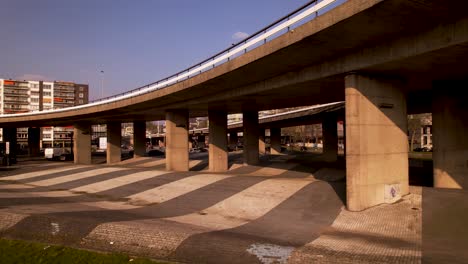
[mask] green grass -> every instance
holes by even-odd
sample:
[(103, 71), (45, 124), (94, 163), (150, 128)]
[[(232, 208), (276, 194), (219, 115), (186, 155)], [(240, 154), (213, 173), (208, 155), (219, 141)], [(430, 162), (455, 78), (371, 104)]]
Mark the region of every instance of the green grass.
[(121, 263), (151, 264), (160, 263), (169, 263), (167, 262), (157, 262), (146, 259), (133, 258), (123, 254), (106, 254), (60, 246), (49, 245), (40, 243), (30, 242), (15, 240), (0, 239), (0, 263), (32, 263), (36, 264), (47, 263), (80, 263), (99, 264), (110, 263), (108, 264)]

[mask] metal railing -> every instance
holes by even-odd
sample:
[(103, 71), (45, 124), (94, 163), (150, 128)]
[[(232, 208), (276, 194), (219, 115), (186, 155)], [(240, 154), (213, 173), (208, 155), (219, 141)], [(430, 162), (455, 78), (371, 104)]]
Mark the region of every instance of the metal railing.
[[(320, 11), (334, 3), (343, 2), (343, 0), (314, 0), (304, 5), (287, 15), (281, 18), (255, 33), (230, 47), (216, 54), (211, 57), (188, 68), (163, 79), (135, 89), (111, 96), (92, 101), (87, 104), (60, 109), (49, 110), (31, 113), (17, 114), (15, 116), (20, 116), (29, 114), (36, 115), (51, 112), (59, 112), (79, 109), (97, 105), (105, 104), (137, 96), (157, 90), (165, 88), (171, 85), (195, 76), (222, 64), (228, 61), (232, 58), (246, 53), (251, 49), (255, 48), (267, 42), (268, 38), (274, 37), (275, 34), (282, 35), (281, 32), (289, 32), (293, 26), (298, 25), (299, 23), (308, 21), (307, 18), (311, 20), (318, 16)], [(1, 116), (13, 116), (11, 114)]]

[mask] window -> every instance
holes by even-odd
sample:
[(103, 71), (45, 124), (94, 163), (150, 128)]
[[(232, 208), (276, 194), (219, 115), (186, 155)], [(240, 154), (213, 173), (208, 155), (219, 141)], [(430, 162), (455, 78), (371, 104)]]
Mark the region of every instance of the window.
[(85, 102), (83, 100), (79, 100), (79, 104), (83, 104)]
[(79, 93), (79, 98), (84, 98), (84, 94), (83, 93)]
[(50, 90), (51, 89), (51, 85), (47, 84), (44, 84), (43, 87), (43, 89), (47, 89)]
[(39, 88), (39, 84), (36, 84), (32, 83), (31, 86), (31, 88)]
[(84, 87), (79, 87), (79, 91), (81, 92), (84, 91)]
[(31, 98), (31, 103), (39, 103), (39, 98)]
[(51, 96), (51, 92), (43, 92), (43, 96)]

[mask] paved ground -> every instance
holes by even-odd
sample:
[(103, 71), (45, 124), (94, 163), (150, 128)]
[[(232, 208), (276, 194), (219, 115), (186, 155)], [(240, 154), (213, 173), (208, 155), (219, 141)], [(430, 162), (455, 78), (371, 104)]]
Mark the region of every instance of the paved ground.
[[(206, 153), (192, 155), (190, 172), (177, 173), (164, 171), (164, 159), (144, 158), (128, 160), (114, 166), (99, 165), (79, 166), (70, 163), (29, 161), (13, 170), (0, 171), (0, 236), (70, 245), (77, 247), (109, 251), (123, 251), (131, 254), (190, 263), (418, 263), (423, 262), (444, 263), (466, 262), (468, 258), (465, 251), (467, 239), (467, 214), (460, 213), (456, 208), (466, 208), (467, 194), (462, 191), (440, 191), (428, 188), (411, 187), (412, 193), (396, 204), (379, 206), (357, 213), (344, 210), (345, 188), (343, 164), (328, 167), (308, 157), (280, 156), (263, 159), (261, 166), (244, 166), (239, 163), (240, 154), (230, 155), (230, 171), (224, 174), (207, 172)], [(447, 219), (457, 219), (447, 232)]]

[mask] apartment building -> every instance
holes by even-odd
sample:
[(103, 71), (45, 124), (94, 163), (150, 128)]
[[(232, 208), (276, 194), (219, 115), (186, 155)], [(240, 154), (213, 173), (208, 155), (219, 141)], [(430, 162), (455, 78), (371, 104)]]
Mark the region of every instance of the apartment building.
[[(23, 80), (0, 79), (0, 114), (7, 114), (49, 110), (63, 108), (88, 103), (89, 93), (89, 88), (87, 84), (78, 84), (70, 82), (54, 81), (55, 82)], [(73, 127), (45, 127), (41, 129), (41, 147), (66, 146), (70, 144)], [(19, 147), (27, 145), (27, 128), (19, 128), (17, 131), (17, 138)], [(2, 134), (0, 129), (0, 141), (3, 141), (1, 134)]]

